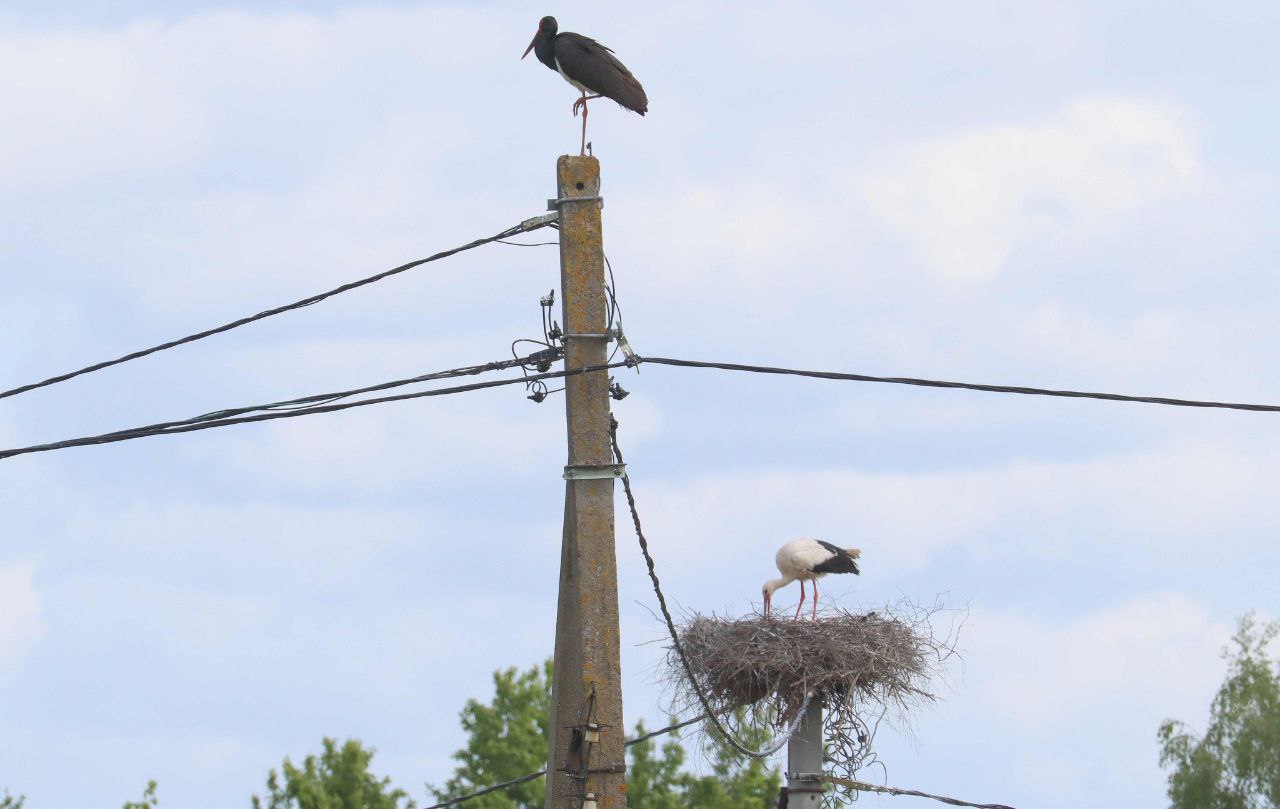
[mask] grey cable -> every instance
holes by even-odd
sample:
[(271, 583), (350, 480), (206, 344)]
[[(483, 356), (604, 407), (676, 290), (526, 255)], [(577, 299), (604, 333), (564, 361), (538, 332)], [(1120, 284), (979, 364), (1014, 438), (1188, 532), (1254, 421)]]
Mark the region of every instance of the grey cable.
[(735, 363), (700, 361), (655, 357), (633, 358), (635, 363), (648, 363), (690, 368), (703, 368), (780, 375), (789, 375), (821, 379), (883, 383), (929, 387), (963, 389), (990, 392), (1104, 400), (1202, 408), (1211, 408), (1266, 412), (1280, 412), (1280, 405), (1239, 403), (1066, 390), (947, 381), (906, 377), (888, 377), (842, 372), (805, 370)]
[(292, 303), (277, 307), (190, 335), (126, 354), (115, 359), (96, 363), (86, 367), (0, 392), (1, 399), (62, 382), (87, 374), (240, 327), (256, 321), (317, 303), (335, 295), (355, 289), (440, 259), (521, 233), (534, 231), (551, 223), (528, 220), (523, 223), (506, 229), (495, 235), (470, 242), (356, 281), (350, 282), (335, 288)]
[[(533, 780), (546, 774), (545, 769), (484, 788), (475, 792), (449, 799), (425, 808), (428, 809), (441, 809), (461, 803), (503, 789)], [(670, 725), (624, 742), (624, 747), (629, 747), (643, 742), (655, 737), (667, 734), (702, 721), (706, 716), (700, 716)]]
[[(774, 740), (770, 746), (762, 750), (755, 750), (740, 742), (721, 722), (693, 673), (665, 599), (650, 550), (642, 529), (628, 474), (624, 471), (621, 478), (638, 540), (659, 605), (673, 643), (673, 647), (682, 665), (685, 674), (707, 717), (724, 740), (739, 753), (754, 758), (766, 758), (772, 755), (794, 735), (814, 695), (812, 692), (808, 693), (794, 718)], [(612, 448), (618, 464), (625, 465), (617, 439), (618, 420), (611, 416), (610, 423)]]

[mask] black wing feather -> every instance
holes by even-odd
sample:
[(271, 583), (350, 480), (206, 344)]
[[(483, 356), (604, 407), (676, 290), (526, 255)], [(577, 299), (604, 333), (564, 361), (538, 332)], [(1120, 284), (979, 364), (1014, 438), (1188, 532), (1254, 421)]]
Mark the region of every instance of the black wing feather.
[(647, 112), (648, 103), (646, 93), (637, 79), (613, 54), (612, 50), (588, 37), (570, 32), (558, 34), (555, 41), (555, 57), (565, 75), (588, 88), (593, 92), (612, 99), (625, 108), (643, 115)]
[(813, 571), (817, 573), (852, 573), (856, 575), (860, 573), (857, 563), (845, 550), (823, 540), (815, 540), (822, 546), (833, 553), (832, 557), (824, 562), (813, 567)]

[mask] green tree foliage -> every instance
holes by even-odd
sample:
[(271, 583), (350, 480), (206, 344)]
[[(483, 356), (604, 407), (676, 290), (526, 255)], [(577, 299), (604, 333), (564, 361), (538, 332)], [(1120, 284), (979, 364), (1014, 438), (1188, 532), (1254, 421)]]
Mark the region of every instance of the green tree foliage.
[[(470, 699), (461, 714), (462, 727), (469, 737), (466, 746), (453, 755), (459, 766), (443, 787), (428, 787), (439, 801), (544, 769), (549, 726), (551, 661), (523, 672), (511, 668), (494, 673), (494, 702), (486, 705)], [(652, 738), (628, 748), (628, 804), (631, 809), (773, 809), (781, 776), (754, 759), (745, 765), (729, 747), (708, 736), (702, 751), (710, 763), (711, 774), (697, 777), (683, 769), (688, 753), (674, 733), (661, 743)], [(545, 799), (545, 780), (538, 779), (467, 802), (467, 809), (541, 809)], [(636, 725), (636, 736), (646, 733), (643, 722)], [(748, 743), (761, 743), (763, 739), (748, 739)]]
[(25, 802), (25, 796), (20, 795), (15, 799), (6, 788), (2, 797), (0, 797), (0, 809), (23, 809)]
[(1194, 735), (1182, 722), (1165, 720), (1159, 730), (1161, 766), (1171, 769), (1168, 791), (1173, 809), (1280, 809), (1280, 662), (1268, 659), (1265, 647), (1280, 633), (1280, 623), (1259, 624), (1249, 615), (1242, 620), (1231, 647), (1223, 654), (1229, 661), (1228, 676), (1212, 702), (1209, 727), (1201, 738)]
[[(631, 809), (774, 809), (782, 777), (776, 768), (768, 768), (758, 759), (745, 759), (714, 734), (706, 734), (701, 750), (710, 763), (711, 774), (696, 776), (682, 769), (687, 753), (674, 732), (663, 744), (660, 755), (655, 755), (656, 741), (651, 739), (629, 747), (628, 786), (628, 804)], [(761, 747), (767, 739), (767, 732), (759, 731), (742, 740), (749, 745)], [(637, 738), (646, 732), (643, 723), (638, 723), (635, 732)]]
[[(461, 714), (462, 729), (469, 735), (466, 747), (456, 752), (453, 757), (459, 764), (453, 775), (441, 789), (427, 785), (437, 800), (475, 791), (491, 784), (513, 779), (545, 767), (550, 710), (551, 663), (550, 661), (520, 673), (514, 667), (494, 672), (494, 700), (489, 706), (469, 699)], [(478, 798), (467, 803), (467, 809), (532, 809), (543, 806), (545, 799), (545, 781), (536, 779), (505, 790)]]
[[(656, 739), (649, 739), (628, 747), (629, 760), (627, 778), (629, 809), (685, 809), (683, 794), (688, 777), (680, 771), (687, 755), (685, 750), (673, 734), (668, 736), (659, 749)], [(647, 731), (642, 721), (636, 724), (635, 737), (643, 736)]]
[[(774, 809), (782, 777), (777, 768), (768, 768), (761, 759), (746, 758), (737, 753), (717, 735), (709, 733), (705, 735), (704, 750), (711, 764), (711, 773), (691, 782), (687, 791), (686, 805), (700, 809)], [(765, 729), (744, 733), (742, 740), (748, 747), (761, 748), (768, 742), (770, 735)], [(740, 720), (736, 725), (745, 727)]]
[(157, 784), (156, 780), (150, 780), (143, 792), (142, 800), (135, 802), (126, 802), (121, 809), (155, 809), (158, 805), (158, 800), (156, 796)]
[(415, 804), (409, 800), (406, 791), (391, 788), (390, 778), (377, 779), (370, 771), (370, 763), (376, 751), (364, 748), (358, 740), (349, 739), (339, 747), (335, 739), (324, 738), (321, 756), (308, 755), (300, 768), (285, 757), (279, 776), (275, 770), (270, 771), (267, 781), (267, 796), (265, 802), (256, 795), (251, 799), (254, 809), (364, 809), (414, 809)]

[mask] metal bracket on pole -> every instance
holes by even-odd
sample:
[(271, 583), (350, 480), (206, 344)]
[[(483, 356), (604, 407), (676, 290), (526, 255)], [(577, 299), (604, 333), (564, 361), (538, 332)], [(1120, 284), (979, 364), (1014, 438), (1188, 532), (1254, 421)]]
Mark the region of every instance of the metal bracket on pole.
[(603, 197), (599, 195), (585, 195), (574, 197), (566, 197), (547, 200), (547, 206), (548, 210), (558, 211), (560, 205), (570, 202), (593, 201), (597, 201), (599, 209), (603, 209)]
[(570, 465), (564, 467), (563, 477), (567, 480), (618, 479), (625, 475), (625, 464), (606, 464), (602, 465)]
[(539, 215), (525, 220), (520, 223), (520, 228), (525, 231), (557, 221), (559, 217), (558, 209), (553, 211), (555, 212)]

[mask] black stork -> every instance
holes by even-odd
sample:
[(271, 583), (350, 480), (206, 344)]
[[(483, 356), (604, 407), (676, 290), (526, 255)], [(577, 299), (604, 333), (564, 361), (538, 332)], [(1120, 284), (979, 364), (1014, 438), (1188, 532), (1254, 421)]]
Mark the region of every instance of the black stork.
[(540, 21), (537, 32), (521, 58), (534, 51), (539, 61), (559, 74), (583, 94), (572, 104), (575, 118), (580, 108), (582, 115), (582, 136), (581, 155), (586, 153), (587, 101), (601, 97), (611, 98), (623, 107), (644, 116), (647, 111), (647, 96), (642, 86), (629, 70), (618, 60), (611, 49), (586, 36), (570, 32), (558, 33), (558, 24), (554, 16), (545, 16)]

